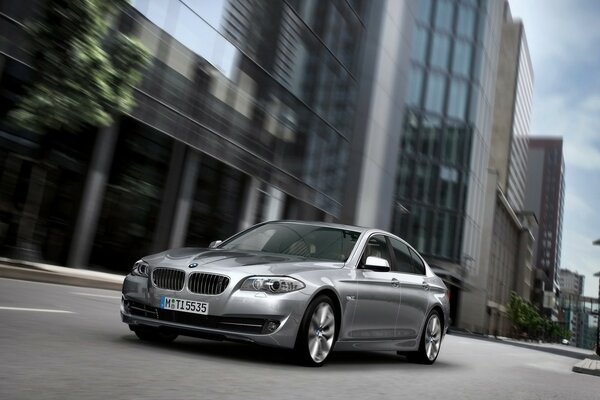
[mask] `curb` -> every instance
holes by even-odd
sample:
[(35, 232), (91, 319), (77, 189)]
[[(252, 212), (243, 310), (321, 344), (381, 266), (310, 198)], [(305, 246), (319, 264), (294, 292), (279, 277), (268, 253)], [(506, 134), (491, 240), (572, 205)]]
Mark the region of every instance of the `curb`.
[(38, 282), (50, 283), (93, 288), (115, 290), (121, 290), (125, 276), (80, 269), (76, 269), (46, 264), (44, 264), (0, 258), (0, 278), (17, 279)]
[(572, 371), (578, 373), (588, 374), (589, 375), (600, 376), (600, 360), (595, 360), (586, 358), (573, 366)]

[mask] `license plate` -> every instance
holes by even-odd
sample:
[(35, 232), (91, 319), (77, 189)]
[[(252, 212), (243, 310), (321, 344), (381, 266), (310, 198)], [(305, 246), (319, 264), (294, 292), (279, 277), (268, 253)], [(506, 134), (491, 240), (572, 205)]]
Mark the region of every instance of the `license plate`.
[(201, 302), (190, 300), (177, 299), (171, 297), (161, 296), (160, 301), (160, 309), (166, 309), (186, 312), (198, 314), (208, 315), (209, 304), (205, 302)]

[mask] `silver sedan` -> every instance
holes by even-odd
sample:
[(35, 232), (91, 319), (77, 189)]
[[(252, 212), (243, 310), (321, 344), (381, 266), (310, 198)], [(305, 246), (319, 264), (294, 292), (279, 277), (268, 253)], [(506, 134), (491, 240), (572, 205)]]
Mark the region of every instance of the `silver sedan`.
[(230, 340), (293, 349), (302, 363), (316, 366), (323, 365), (333, 350), (361, 350), (396, 351), (417, 362), (428, 364), (435, 362), (449, 322), (449, 301), (446, 287), (417, 252), (403, 240), (385, 231), (336, 224), (289, 221), (261, 223), (224, 241), (213, 242), (209, 249), (195, 248), (176, 249), (144, 257), (136, 263), (123, 283), (121, 313), (122, 319), (141, 340), (168, 342), (181, 335), (220, 340)]

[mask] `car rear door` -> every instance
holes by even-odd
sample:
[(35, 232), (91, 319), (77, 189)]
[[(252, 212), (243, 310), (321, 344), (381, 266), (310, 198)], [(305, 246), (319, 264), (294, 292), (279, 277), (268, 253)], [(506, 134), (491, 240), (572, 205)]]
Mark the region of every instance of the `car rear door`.
[[(393, 250), (394, 262), (394, 266), (400, 283), (401, 297), (401, 301), (396, 326), (396, 334), (398, 338), (409, 341), (417, 339), (424, 323), (429, 304), (429, 287), (425, 279), (425, 266), (419, 256), (404, 242), (394, 238), (390, 237), (390, 242)], [(415, 343), (407, 343), (407, 345), (411, 345)]]

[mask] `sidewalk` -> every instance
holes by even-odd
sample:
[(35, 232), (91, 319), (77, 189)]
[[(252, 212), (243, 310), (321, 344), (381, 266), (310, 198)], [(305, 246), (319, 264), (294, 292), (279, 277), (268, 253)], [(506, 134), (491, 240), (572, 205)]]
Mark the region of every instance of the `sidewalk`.
[(112, 274), (82, 269), (77, 269), (47, 264), (17, 260), (5, 258), (0, 258), (0, 278), (8, 278), (50, 283), (115, 290), (121, 290), (122, 285), (125, 275)]
[(547, 343), (529, 342), (500, 336), (496, 337), (489, 335), (483, 335), (469, 332), (453, 330), (451, 334), (495, 342), (501, 342), (506, 344), (529, 349), (546, 352), (572, 358), (579, 360), (572, 368), (573, 372), (586, 374), (600, 376), (600, 358), (590, 350), (575, 347), (552, 343)]

